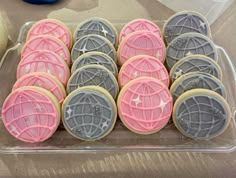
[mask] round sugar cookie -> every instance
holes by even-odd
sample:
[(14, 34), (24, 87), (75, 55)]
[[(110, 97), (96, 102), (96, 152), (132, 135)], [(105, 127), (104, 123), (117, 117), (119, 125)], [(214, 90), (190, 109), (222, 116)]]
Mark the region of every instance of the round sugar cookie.
[(63, 23), (55, 19), (44, 19), (37, 22), (32, 26), (28, 32), (26, 40), (28, 40), (36, 36), (43, 35), (49, 35), (53, 36), (58, 39), (59, 39), (70, 49), (72, 45), (72, 39), (70, 31), (67, 26)]
[(168, 46), (166, 52), (166, 64), (168, 69), (170, 70), (174, 65), (176, 63), (183, 58), (187, 56), (190, 56), (196, 54), (204, 55), (209, 57), (215, 61), (217, 62), (218, 60), (218, 56), (217, 51), (213, 42), (207, 37), (201, 34), (197, 33), (186, 33), (174, 39)]
[(107, 20), (101, 18), (95, 17), (93, 18), (87, 19), (80, 23), (75, 31), (74, 36), (75, 41), (79, 40), (82, 37), (86, 35), (93, 34), (99, 35), (104, 37), (110, 41), (114, 46), (117, 46), (118, 42), (118, 33), (116, 29), (112, 23)]
[(114, 47), (109, 40), (108, 41), (105, 37), (98, 35), (90, 34), (92, 35), (87, 35), (82, 37), (78, 40), (75, 43), (72, 49), (71, 53), (71, 57), (72, 63), (80, 56), (85, 53), (93, 51), (103, 52), (104, 53), (111, 57), (116, 63), (117, 60), (116, 51)]
[(226, 97), (226, 93), (224, 85), (220, 80), (213, 76), (207, 73), (192, 72), (183, 75), (176, 80), (172, 85), (170, 89), (170, 91), (172, 95), (174, 101), (181, 95), (185, 92), (192, 89), (202, 88), (203, 89), (208, 89), (216, 92), (221, 95), (225, 98)]
[(18, 79), (26, 74), (34, 72), (45, 72), (53, 75), (59, 79), (65, 86), (70, 76), (70, 72), (68, 67), (64, 60), (58, 55), (55, 53), (51, 51), (45, 50), (36, 50), (29, 53), (22, 58), (17, 68), (17, 79)]
[(133, 80), (126, 84), (122, 89), (118, 97), (117, 104), (119, 116), (121, 120), (128, 129), (136, 133), (141, 134), (151, 134), (156, 132), (162, 129), (168, 122), (171, 116), (173, 103), (172, 101), (172, 97), (167, 87), (160, 81), (156, 79), (149, 77), (142, 77)]
[(71, 69), (71, 73), (72, 73), (79, 68), (85, 65), (92, 64), (97, 64), (101, 65), (105, 67), (109, 70), (116, 76), (118, 75), (118, 69), (116, 64), (111, 57), (106, 54), (101, 52), (97, 52), (93, 51), (94, 52), (89, 52), (84, 54), (77, 58), (73, 64)]
[(58, 100), (61, 105), (64, 100), (64, 99), (66, 96), (66, 92), (64, 87), (62, 83), (55, 77), (54, 76), (47, 73), (41, 72), (33, 72), (35, 73), (30, 73), (25, 75), (16, 81), (16, 82), (13, 87), (13, 91), (21, 87), (30, 86), (35, 86), (43, 88), (51, 92)]
[(65, 44), (56, 38), (52, 36), (48, 35), (38, 35), (40, 36), (36, 36), (26, 42), (22, 49), (21, 54), (21, 59), (31, 52), (41, 50), (48, 50), (53, 52), (57, 54), (63, 59), (65, 60), (68, 65), (70, 65), (70, 54), (68, 49)]
[(175, 125), (180, 132), (184, 135), (191, 138), (196, 139), (206, 140), (211, 139), (219, 135), (224, 132), (228, 125), (231, 119), (231, 113), (229, 105), (225, 99), (220, 95), (215, 92), (205, 89), (195, 89), (188, 91), (179, 97), (175, 103), (172, 117)]
[(90, 64), (92, 65), (87, 65), (80, 68), (75, 71), (71, 76), (68, 82), (67, 87), (67, 92), (70, 93), (75, 90), (79, 87), (95, 85), (95, 86), (99, 86), (105, 89), (111, 94), (113, 98), (117, 98), (116, 97), (119, 91), (119, 87), (117, 81), (115, 77), (109, 70), (104, 67), (100, 65)]
[(11, 93), (6, 99), (3, 104), (2, 111), (2, 120), (6, 128), (11, 135), (20, 140), (26, 142), (33, 143), (42, 142), (46, 140), (53, 135), (57, 128), (60, 122), (60, 107), (58, 102), (54, 95), (48, 91), (42, 88), (38, 87), (26, 86), (28, 87), (23, 87), (16, 90)]
[(118, 49), (118, 52), (119, 64), (122, 65), (130, 58), (137, 55), (149, 55), (155, 57), (161, 61), (162, 62), (164, 62), (165, 56), (165, 46), (163, 41), (160, 36), (152, 32), (148, 31), (136, 31), (126, 36), (124, 40), (123, 39)]
[(160, 36), (161, 38), (162, 36), (162, 34), (160, 28), (155, 24), (149, 20), (145, 19), (136, 19), (134, 20), (133, 20), (127, 23), (122, 29), (119, 36), (119, 43), (121, 43), (121, 42), (128, 34), (138, 31), (150, 31)]
[(183, 12), (179, 12), (170, 17), (166, 22), (163, 28), (163, 32), (166, 43), (168, 44), (174, 39), (182, 34), (193, 32), (202, 34), (206, 36), (211, 37), (211, 33), (210, 26), (206, 18), (202, 15), (196, 12), (190, 11), (181, 11)]
[(115, 124), (117, 117), (117, 111), (116, 104), (111, 95), (104, 89), (100, 87), (96, 86), (86, 86), (75, 90), (71, 93), (68, 96), (65, 100), (63, 104), (62, 110), (63, 114), (63, 122), (64, 126), (69, 133), (73, 136), (79, 139), (89, 141), (99, 140), (109, 134), (112, 130)]
[(164, 65), (161, 61), (154, 57), (146, 55), (139, 55), (131, 58), (122, 66), (119, 72), (118, 79), (120, 87), (122, 87), (128, 83), (130, 81), (136, 78), (143, 77), (152, 77), (157, 79), (161, 81), (168, 87), (169, 85), (169, 75)]
[(200, 55), (193, 55), (185, 57), (176, 63), (172, 68), (170, 72), (170, 77), (172, 82), (173, 82), (178, 78), (183, 75), (190, 72), (201, 72), (208, 73), (212, 75), (221, 80), (222, 78), (222, 71), (220, 67), (215, 61), (210, 58), (206, 56)]

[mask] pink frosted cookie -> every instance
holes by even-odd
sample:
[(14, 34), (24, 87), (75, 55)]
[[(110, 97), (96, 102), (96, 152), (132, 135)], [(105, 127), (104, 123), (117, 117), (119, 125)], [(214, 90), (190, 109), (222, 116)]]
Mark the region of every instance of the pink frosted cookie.
[(26, 74), (34, 72), (45, 72), (53, 75), (59, 79), (65, 86), (70, 76), (70, 72), (68, 67), (64, 60), (62, 60), (60, 56), (55, 53), (51, 51), (45, 50), (36, 50), (29, 53), (22, 58), (18, 66), (17, 71), (17, 79), (18, 79)]
[(122, 29), (120, 33), (119, 40), (120, 43), (127, 35), (136, 31), (150, 31), (160, 36), (161, 38), (162, 36), (162, 35), (161, 31), (157, 25), (156, 25), (152, 22), (148, 20), (144, 19), (137, 19), (133, 20), (126, 24)]
[(27, 40), (39, 35), (50, 35), (56, 37), (56, 38), (61, 40), (68, 48), (71, 48), (72, 43), (70, 31), (67, 27), (66, 25), (59, 21), (54, 19), (44, 19), (35, 23), (30, 29), (27, 36)]
[(59, 55), (61, 58), (65, 60), (67, 64), (70, 64), (70, 54), (68, 49), (63, 42), (52, 36), (46, 35), (40, 35), (42, 36), (37, 36), (27, 41), (23, 48), (21, 52), (21, 59), (23, 58), (29, 53), (36, 50), (47, 50), (52, 51)]
[(169, 84), (169, 75), (167, 70), (162, 62), (156, 58), (151, 56), (145, 55), (139, 55), (131, 58), (121, 67), (118, 77), (118, 79), (120, 87), (122, 87), (128, 83), (130, 81), (136, 78), (143, 77), (152, 77), (158, 79), (164, 83), (168, 88)]
[(124, 40), (121, 43), (118, 50), (119, 60), (119, 64), (122, 65), (130, 58), (137, 55), (148, 55), (153, 56), (160, 60), (162, 62), (164, 62), (165, 56), (165, 46), (163, 40), (158, 35), (153, 33), (154, 32), (146, 31), (136, 31), (126, 36)]
[(56, 98), (48, 91), (44, 89), (37, 87), (22, 87), (12, 92), (7, 98), (3, 104), (2, 111), (2, 120), (6, 128), (9, 132), (12, 135), (16, 138), (22, 141), (27, 142), (33, 143), (45, 141), (47, 139), (55, 132), (60, 122), (60, 107), (58, 102)]
[(33, 72), (35, 73), (30, 73), (25, 75), (18, 80), (16, 82), (13, 87), (13, 91), (21, 87), (28, 86), (37, 86), (45, 89), (51, 92), (58, 100), (61, 105), (64, 100), (64, 99), (66, 96), (66, 92), (64, 87), (62, 83), (55, 77), (54, 76), (47, 73), (41, 72)]
[(136, 133), (143, 134), (151, 134), (156, 132), (163, 128), (168, 122), (171, 116), (172, 110), (173, 100), (172, 102), (172, 97), (168, 89), (163, 83), (156, 79), (149, 77), (141, 77), (133, 80), (123, 87), (118, 97), (117, 105), (120, 118), (126, 127), (132, 131)]

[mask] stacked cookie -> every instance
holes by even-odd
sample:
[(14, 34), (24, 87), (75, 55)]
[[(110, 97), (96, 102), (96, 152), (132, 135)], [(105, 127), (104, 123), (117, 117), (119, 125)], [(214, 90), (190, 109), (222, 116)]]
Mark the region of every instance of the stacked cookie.
[(169, 18), (165, 24), (163, 31), (165, 40), (167, 44), (166, 57), (166, 66), (170, 72), (171, 86), (170, 91), (173, 97), (174, 103), (173, 115), (172, 116), (174, 123), (180, 132), (184, 134), (185, 136), (197, 139), (210, 139), (222, 133), (227, 128), (231, 115), (229, 105), (225, 99), (226, 98), (225, 87), (221, 81), (222, 77), (222, 71), (218, 63), (218, 55), (214, 44), (211, 39), (211, 33), (209, 25), (206, 19), (202, 15), (195, 12), (180, 12)]
[(141, 134), (150, 134), (160, 131), (168, 122), (172, 112), (172, 98), (168, 89), (169, 83), (169, 76), (167, 70), (164, 65), (165, 55), (166, 50), (165, 45), (162, 39), (162, 34), (158, 26), (148, 20), (142, 19), (136, 19), (125, 25), (121, 31), (119, 40), (121, 41), (118, 50), (118, 57), (121, 68), (118, 77), (120, 87), (122, 88), (117, 101), (118, 112), (121, 120), (127, 128), (136, 133)]
[(64, 126), (69, 133), (75, 137), (82, 140), (92, 141), (100, 139), (104, 137), (111, 132), (115, 124), (117, 116), (117, 112), (115, 100), (118, 94), (119, 89), (116, 77), (118, 73), (117, 64), (116, 65), (117, 59), (115, 48), (118, 40), (117, 36), (117, 32), (114, 26), (109, 21), (99, 18), (92, 18), (86, 20), (78, 25), (78, 26), (74, 33), (74, 38), (75, 42), (71, 51), (71, 59), (72, 63), (71, 72), (71, 76), (68, 81), (67, 88), (68, 97), (64, 101), (62, 109), (63, 115), (63, 122)]
[(70, 75), (69, 67), (70, 61), (70, 56), (69, 49), (71, 48), (72, 42), (70, 31), (64, 24), (56, 20), (49, 19), (45, 19), (34, 24), (30, 29), (27, 36), (26, 42), (21, 51), (21, 58), (17, 68), (17, 80), (13, 87), (12, 93), (8, 96), (3, 105), (2, 112), (3, 123), (11, 134), (19, 140), (32, 143), (45, 141), (47, 139), (55, 132), (60, 122), (61, 111), (60, 104), (62, 104), (66, 96), (65, 85), (66, 85)]

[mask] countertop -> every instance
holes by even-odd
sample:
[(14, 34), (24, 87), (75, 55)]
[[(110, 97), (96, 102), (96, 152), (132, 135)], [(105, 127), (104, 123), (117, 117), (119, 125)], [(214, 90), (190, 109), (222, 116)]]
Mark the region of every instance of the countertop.
[[(0, 155), (0, 177), (202, 177), (236, 177), (236, 152), (219, 154), (180, 152), (163, 152), (159, 153), (153, 152), (127, 152), (115, 153), (67, 154), (58, 155), (56, 154), (39, 154), (28, 154)], [(62, 0), (58, 3), (54, 5), (46, 5), (40, 6), (28, 4), (20, 0), (1, 0), (0, 7), (0, 12), (2, 12), (8, 17), (9, 31), (12, 41), (16, 40), (20, 26), (28, 21), (33, 21), (48, 17), (55, 18), (65, 21), (80, 21), (88, 17), (98, 16), (111, 20), (128, 20), (141, 17), (152, 19), (166, 19), (175, 12), (170, 8), (156, 0), (123, 0), (119, 1), (113, 0)], [(214, 41), (218, 44), (225, 47), (232, 59), (236, 58), (236, 29), (236, 0), (232, 3), (217, 20), (213, 19), (212, 29)], [(236, 65), (236, 60), (232, 61)]]

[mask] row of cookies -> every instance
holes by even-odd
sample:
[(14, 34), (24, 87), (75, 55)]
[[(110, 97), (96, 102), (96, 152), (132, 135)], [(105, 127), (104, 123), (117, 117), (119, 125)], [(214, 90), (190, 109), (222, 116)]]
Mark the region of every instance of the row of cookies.
[(150, 21), (145, 19), (135, 19), (124, 26), (120, 33), (120, 43), (118, 49), (118, 56), (119, 64), (121, 67), (118, 76), (118, 80), (121, 90), (117, 100), (118, 113), (121, 120), (126, 127), (133, 132), (146, 135), (155, 133), (161, 130), (168, 122), (171, 116), (173, 103), (172, 102), (172, 97), (168, 88), (170, 81), (168, 71), (164, 65), (165, 55), (165, 46), (160, 28), (157, 25)]
[(210, 27), (206, 19), (202, 15), (195, 12), (184, 11), (174, 15), (165, 23), (163, 32), (166, 43), (168, 44), (166, 52), (166, 64), (167, 68), (170, 72), (171, 85), (170, 90), (173, 98), (174, 104), (173, 112), (172, 116), (174, 123), (178, 130), (186, 136), (196, 139), (210, 139), (215, 137), (222, 133), (228, 126), (231, 116), (229, 105), (226, 100), (226, 95), (225, 88), (221, 80), (222, 78), (222, 71), (218, 63), (218, 55), (215, 45), (211, 39), (211, 34)]
[(74, 137), (81, 140), (92, 141), (103, 138), (111, 132), (116, 122), (117, 116), (117, 109), (115, 101), (119, 91), (118, 83), (116, 78), (118, 74), (116, 51), (115, 48), (117, 45), (117, 33), (115, 28), (109, 21), (99, 18), (94, 18), (90, 19), (87, 19), (80, 24), (75, 31), (74, 36), (75, 43), (72, 48), (71, 55), (72, 63), (71, 72), (71, 76), (68, 81), (67, 88), (68, 95), (65, 100), (62, 106), (62, 111), (63, 115), (62, 118), (65, 129)]
[(27, 36), (25, 45), (23, 47), (21, 52), (20, 61), (17, 68), (17, 80), (13, 87), (12, 91), (4, 102), (2, 111), (3, 121), (4, 124), (9, 133), (19, 140), (32, 143), (45, 141), (54, 133), (60, 124), (61, 116), (61, 108), (60, 104), (62, 104), (66, 95), (65, 86), (70, 75), (69, 67), (70, 61), (70, 56), (69, 49), (72, 44), (70, 32), (64, 24), (55, 20), (47, 19), (35, 23), (30, 29)]

